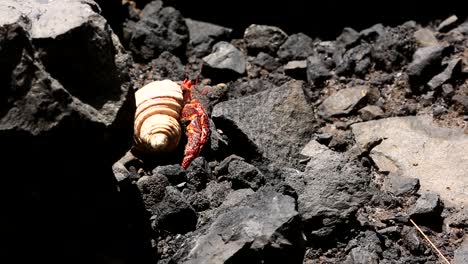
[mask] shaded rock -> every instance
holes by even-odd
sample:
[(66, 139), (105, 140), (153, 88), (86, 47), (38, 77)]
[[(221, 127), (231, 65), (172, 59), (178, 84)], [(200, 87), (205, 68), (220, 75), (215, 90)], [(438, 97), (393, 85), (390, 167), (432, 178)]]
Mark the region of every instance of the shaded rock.
[(331, 72), (330, 71), (325, 64), (321, 58), (317, 56), (309, 56), (307, 59), (307, 79), (310, 84), (319, 84), (328, 79), (332, 76)]
[(418, 199), (414, 205), (409, 209), (409, 213), (408, 214), (412, 217), (427, 217), (434, 216), (440, 213), (442, 209), (441, 207), (441, 203), (439, 195), (436, 193), (428, 192), (424, 192)]
[(385, 34), (378, 37), (372, 46), (371, 53), (372, 61), (375, 62), (376, 69), (380, 69), (389, 72), (398, 69), (407, 64), (411, 59), (415, 49), (416, 49), (416, 44), (412, 36), (415, 30), (415, 28), (410, 25), (402, 25), (394, 28), (385, 28)]
[(302, 33), (297, 33), (289, 36), (285, 42), (281, 45), (277, 53), (279, 59), (284, 61), (299, 60), (304, 60), (308, 57), (314, 53), (313, 44), (313, 40), (308, 36)]
[(403, 239), (405, 243), (406, 249), (407, 247), (409, 251), (414, 254), (421, 254), (425, 249), (424, 242), (423, 242), (419, 232), (414, 228), (410, 228), (409, 230), (404, 230), (403, 235)]
[(275, 58), (268, 54), (263, 52), (259, 52), (255, 59), (254, 59), (253, 63), (269, 71), (272, 71), (276, 69), (282, 65), (275, 59)]
[(212, 179), (211, 176), (211, 171), (205, 158), (201, 157), (197, 157), (197, 158), (193, 160), (187, 169), (187, 179), (189, 183), (193, 185), (196, 189), (198, 191), (199, 191), (205, 188), (208, 181)]
[(424, 47), (435, 46), (439, 45), (439, 43), (436, 37), (435, 36), (434, 32), (429, 29), (425, 28), (418, 29), (420, 30), (415, 31), (413, 35), (416, 40), (420, 46)]
[(250, 188), (256, 190), (261, 187), (265, 183), (265, 179), (262, 173), (254, 166), (244, 161), (240, 160), (234, 160), (229, 163), (228, 168), (228, 173), (226, 177), (232, 184), (232, 188), (235, 189), (246, 188)]
[(151, 210), (153, 215), (151, 219), (154, 222), (152, 223), (154, 231), (163, 230), (173, 233), (182, 234), (195, 230), (197, 219), (197, 215), (195, 211), (192, 207), (179, 191), (175, 187), (169, 186), (165, 188), (165, 195), (162, 201), (152, 206)]
[(154, 69), (153, 73), (154, 72), (152, 80), (156, 81), (157, 80), (162, 80), (166, 79), (175, 80), (183, 80), (186, 76), (186, 72), (184, 66), (179, 58), (167, 51), (163, 51), (160, 56), (156, 59), (151, 61), (152, 68)]
[(433, 90), (439, 87), (443, 84), (451, 79), (461, 72), (461, 59), (453, 59), (447, 63), (445, 70), (435, 76), (428, 82), (428, 86)]
[(375, 232), (369, 231), (364, 232), (364, 236), (350, 242), (349, 244), (355, 244), (355, 246), (351, 249), (344, 262), (346, 264), (368, 264), (373, 263), (378, 264), (380, 259), (379, 255), (382, 253), (381, 241)]
[(208, 183), (206, 187), (203, 191), (203, 193), (207, 198), (210, 203), (210, 207), (212, 208), (216, 208), (220, 206), (226, 199), (227, 196), (232, 192), (231, 185), (227, 182), (220, 182), (212, 181)]
[(369, 28), (363, 30), (359, 33), (362, 39), (369, 41), (373, 41), (377, 39), (379, 37), (384, 35), (385, 33), (385, 29), (383, 25), (384, 24), (379, 23), (374, 25)]
[(139, 190), (146, 209), (150, 211), (155, 207), (156, 207), (158, 203), (162, 201), (166, 193), (166, 189), (170, 184), (166, 176), (158, 175), (156, 176), (144, 176), (139, 179), (136, 184)]
[(360, 34), (355, 30), (351, 28), (347, 27), (345, 27), (342, 32), (337, 38), (336, 40), (336, 44), (345, 48), (346, 49), (351, 47), (355, 45), (360, 39)]
[(450, 100), (455, 93), (455, 91), (452, 85), (450, 84), (443, 84), (441, 90), (442, 90), (442, 94), (445, 99)]
[(245, 74), (246, 66), (246, 60), (243, 54), (236, 47), (229, 43), (224, 41), (216, 43), (213, 47), (213, 52), (209, 55), (203, 58), (204, 64), (202, 70), (202, 74), (206, 77), (208, 77), (214, 80), (228, 80), (231, 78), (239, 77), (241, 75)]
[(418, 86), (428, 81), (435, 74), (440, 70), (441, 64), (443, 57), (448, 51), (450, 46), (444, 45), (433, 46), (420, 48), (414, 53), (413, 60), (408, 66), (406, 71), (408, 75), (410, 84), (413, 90), (420, 92), (422, 90)]
[(402, 177), (394, 174), (390, 174), (385, 180), (384, 187), (387, 190), (398, 196), (405, 195), (409, 195), (414, 193), (419, 190), (420, 184), (418, 178)]
[(290, 61), (283, 67), (284, 69), (285, 74), (295, 79), (302, 80), (307, 80), (307, 62), (306, 60), (303, 60), (299, 61)]
[(171, 7), (163, 7), (163, 1), (155, 0), (145, 6), (141, 13), (139, 21), (134, 26), (132, 34), (130, 38), (129, 48), (138, 60), (148, 61), (159, 56), (163, 51), (167, 51), (178, 56), (184, 55), (186, 46), (189, 40), (188, 29), (184, 19), (178, 10)]
[(355, 74), (361, 76), (366, 74), (371, 65), (370, 55), (371, 53), (371, 46), (365, 43), (355, 47), (348, 50), (347, 51), (343, 49), (339, 50), (334, 54), (334, 58), (336, 66), (335, 73), (338, 75), (346, 75)]
[(273, 161), (284, 164), (291, 162), (294, 156), (298, 154), (304, 141), (310, 139), (310, 135), (314, 119), (312, 114), (312, 110), (303, 91), (303, 82), (297, 81), (291, 81), (279, 87), (260, 92), (256, 94), (220, 103), (215, 106), (212, 113), (212, 117), (215, 121), (221, 119), (230, 119), (248, 138), (252, 140), (265, 156)]
[(316, 153), (311, 159), (307, 165), (303, 175), (303, 179), (305, 183), (305, 187), (302, 193), (299, 193), (298, 204), (298, 210), (305, 222), (305, 229), (311, 242), (316, 238), (325, 238), (331, 236), (340, 230), (345, 233), (350, 228), (345, 226), (353, 221), (356, 212), (362, 205), (370, 200), (371, 194), (368, 186), (370, 177), (365, 169), (356, 161), (348, 159), (345, 154), (334, 152), (314, 143), (314, 150), (308, 150), (309, 155)]
[(360, 113), (361, 118), (365, 121), (376, 119), (377, 119), (384, 116), (384, 114), (383, 110), (379, 107), (375, 105), (367, 105), (359, 110), (358, 112)]
[(211, 53), (214, 44), (220, 41), (225, 41), (229, 39), (232, 31), (232, 29), (217, 25), (205, 22), (195, 20), (186, 18), (185, 21), (188, 29), (189, 35), (189, 45), (188, 56), (195, 56), (199, 58), (203, 57)]
[(456, 23), (458, 21), (458, 17), (456, 15), (452, 15), (443, 21), (437, 26), (437, 30), (440, 32), (447, 32), (457, 26)]
[(326, 98), (319, 107), (319, 114), (326, 118), (339, 115), (348, 114), (352, 112), (356, 107), (366, 96), (369, 91), (369, 86), (357, 86), (355, 87), (342, 89)]
[(468, 239), (467, 241), (466, 237), (459, 247), (455, 250), (454, 255), (454, 257), (452, 261), (453, 264), (459, 264), (468, 263)]
[(186, 181), (188, 177), (187, 178), (186, 172), (181, 166), (177, 164), (178, 165), (171, 165), (157, 166), (157, 167), (153, 169), (152, 173), (157, 176), (162, 175), (166, 177), (172, 185), (176, 185), (178, 184)]
[(176, 259), (176, 263), (237, 263), (241, 262), (256, 263), (302, 263), (305, 248), (300, 227), (300, 220), (295, 207), (294, 198), (277, 193), (270, 189), (264, 189), (244, 199), (238, 206), (232, 207), (216, 219), (207, 230), (193, 241), (191, 247), (186, 249), (186, 256)]
[(468, 196), (464, 190), (468, 183), (465, 173), (468, 169), (468, 161), (463, 158), (465, 151), (468, 147), (468, 136), (459, 129), (438, 127), (432, 121), (431, 117), (423, 116), (415, 117), (397, 117), (359, 123), (351, 125), (352, 132), (354, 133), (356, 142), (362, 150), (370, 151), (370, 156), (380, 171), (393, 172), (404, 177), (419, 178), (422, 190), (427, 190), (439, 193), (446, 204), (457, 205), (467, 204)]
[(457, 94), (452, 97), (452, 101), (459, 113), (465, 114), (468, 113), (468, 97), (467, 95)]
[(244, 35), (244, 40), (249, 53), (254, 55), (260, 52), (264, 52), (272, 55), (276, 54), (276, 53), (279, 48), (286, 40), (288, 36), (284, 31), (277, 27), (265, 25), (252, 24), (245, 30)]

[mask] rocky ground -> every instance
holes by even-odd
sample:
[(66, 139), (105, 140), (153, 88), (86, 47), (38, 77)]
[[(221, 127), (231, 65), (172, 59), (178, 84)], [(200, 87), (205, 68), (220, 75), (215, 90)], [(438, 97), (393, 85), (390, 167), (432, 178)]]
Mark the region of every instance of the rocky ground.
[[(243, 29), (227, 27), (193, 19), (171, 6), (171, 1), (124, 1), (113, 5), (105, 1), (0, 1), (0, 141), (4, 179), (0, 194), (4, 217), (0, 219), (0, 233), (3, 238), (1, 257), (17, 264), (27, 260), (44, 260), (50, 263), (251, 263), (446, 263), (410, 220), (416, 223), (451, 263), (468, 263), (468, 213), (465, 208), (468, 203), (468, 22), (465, 17), (442, 17), (423, 25), (417, 20), (393, 26), (376, 24), (359, 31), (346, 26), (335, 39), (322, 39), (302, 33), (289, 33), (274, 25), (253, 24)], [(197, 95), (210, 116), (211, 138), (201, 154), (185, 171), (180, 165), (183, 147), (161, 158), (134, 152), (132, 146), (134, 92), (150, 81), (166, 79), (180, 81), (186, 78), (196, 80), (205, 93)], [(235, 37), (233, 31), (244, 31), (242, 37)]]

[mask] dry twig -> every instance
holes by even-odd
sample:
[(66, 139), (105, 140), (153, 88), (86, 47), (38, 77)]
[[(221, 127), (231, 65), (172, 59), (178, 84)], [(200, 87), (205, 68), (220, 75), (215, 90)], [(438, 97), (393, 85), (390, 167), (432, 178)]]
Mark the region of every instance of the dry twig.
[(449, 260), (444, 256), (441, 252), (431, 241), (420, 228), (412, 219), (409, 219), (410, 221), (422, 235), (429, 243), (434, 249), (441, 257), (447, 264), (450, 264)]

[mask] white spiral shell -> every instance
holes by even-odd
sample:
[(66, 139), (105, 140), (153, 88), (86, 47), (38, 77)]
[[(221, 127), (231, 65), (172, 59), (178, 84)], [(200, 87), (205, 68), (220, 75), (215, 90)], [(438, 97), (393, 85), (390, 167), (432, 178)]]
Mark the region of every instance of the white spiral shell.
[(136, 107), (134, 129), (135, 147), (139, 149), (143, 149), (150, 152), (171, 151), (176, 148), (180, 140), (182, 131), (179, 121), (183, 105), (183, 96), (181, 87), (175, 82), (167, 80), (161, 81), (154, 81), (139, 89), (135, 94)]

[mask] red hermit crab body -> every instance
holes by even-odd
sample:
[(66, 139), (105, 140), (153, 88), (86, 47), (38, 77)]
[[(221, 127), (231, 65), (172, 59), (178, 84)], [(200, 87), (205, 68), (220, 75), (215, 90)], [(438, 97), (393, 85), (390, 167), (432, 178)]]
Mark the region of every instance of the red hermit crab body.
[(184, 151), (184, 157), (182, 162), (182, 166), (185, 170), (194, 158), (200, 155), (202, 149), (208, 140), (210, 132), (209, 123), (209, 118), (203, 106), (195, 97), (192, 92), (195, 87), (190, 80), (184, 80), (181, 85), (169, 80), (151, 82), (140, 89), (136, 92), (135, 97), (137, 108), (135, 114), (134, 135), (136, 148), (149, 152), (166, 152), (173, 151), (179, 143), (181, 137), (182, 129), (180, 122), (187, 123), (185, 133), (187, 137), (187, 144)]

